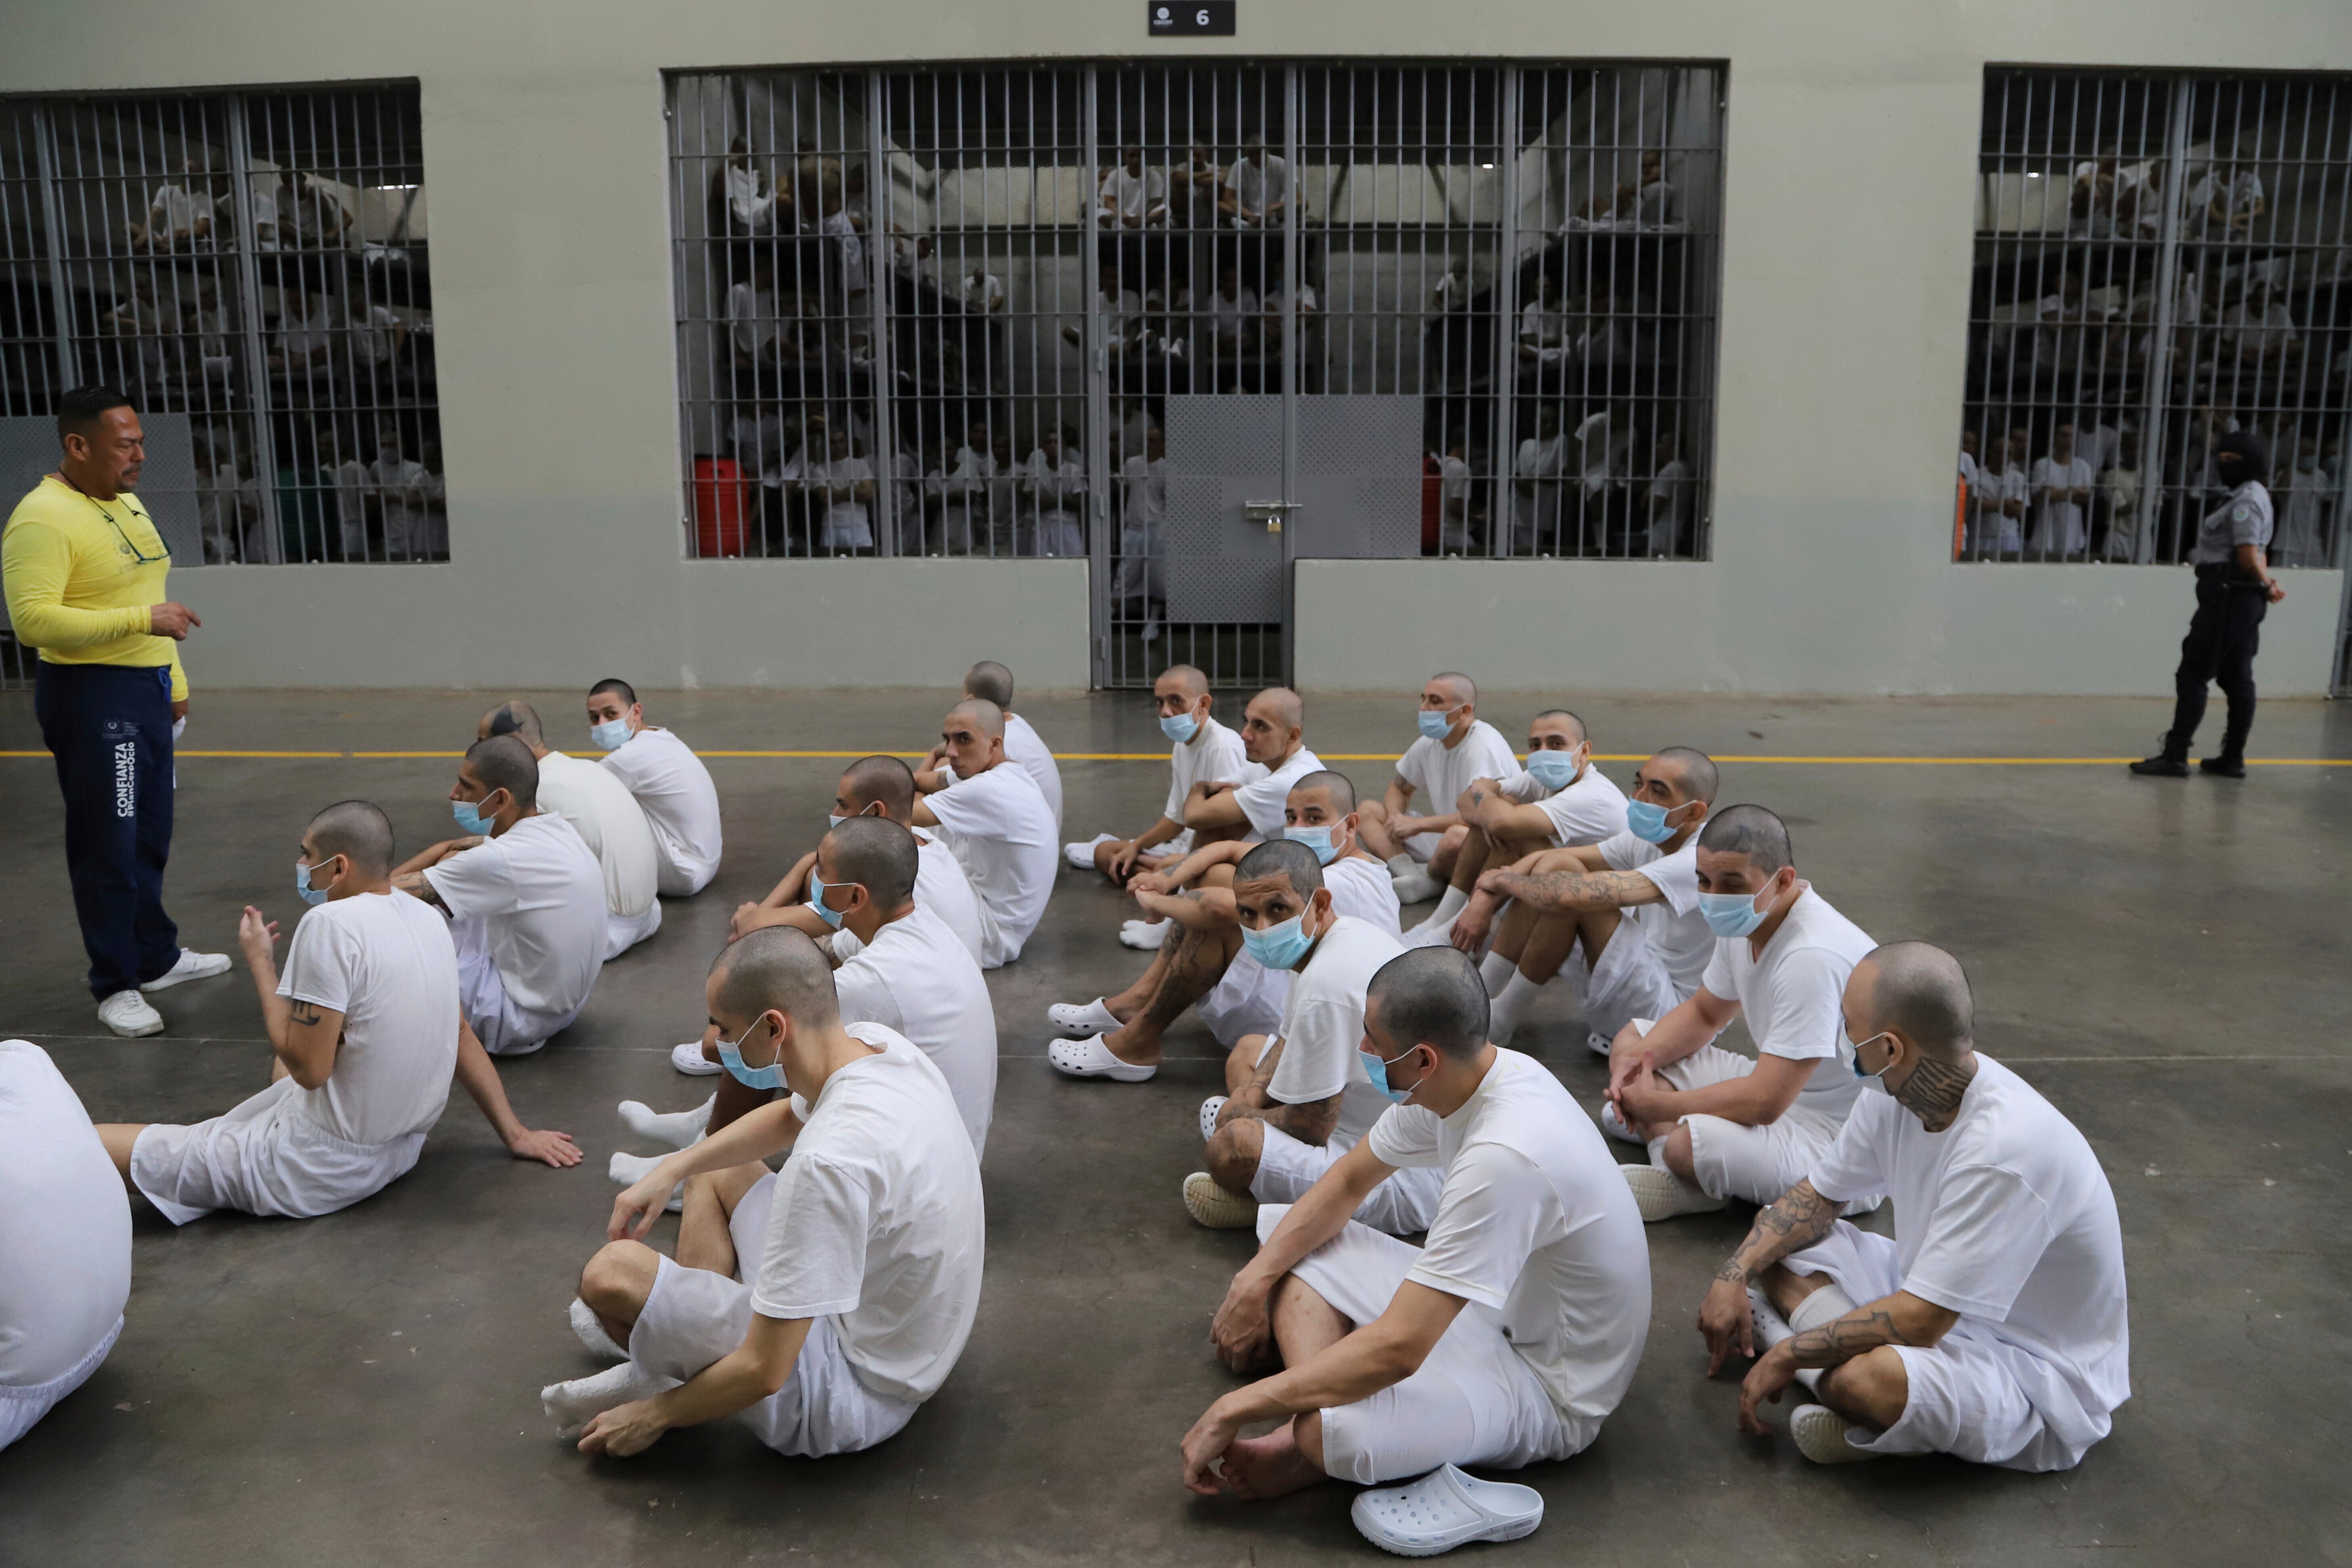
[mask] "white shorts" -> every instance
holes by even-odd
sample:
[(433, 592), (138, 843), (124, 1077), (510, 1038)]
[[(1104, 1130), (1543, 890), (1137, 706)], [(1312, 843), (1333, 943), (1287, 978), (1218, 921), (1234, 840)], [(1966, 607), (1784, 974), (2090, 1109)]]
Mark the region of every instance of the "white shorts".
[[(866, 1386), (843, 1351), (829, 1318), (814, 1318), (790, 1377), (778, 1392), (737, 1413), (734, 1418), (750, 1427), (763, 1444), (785, 1455), (812, 1458), (869, 1449), (899, 1432), (920, 1404), (885, 1396)], [(633, 1363), (646, 1372), (685, 1382), (741, 1345), (752, 1316), (751, 1286), (712, 1271), (687, 1268), (664, 1256), (658, 1263), (656, 1281), (626, 1345)], [(748, 1190), (730, 1219), (740, 1258), (758, 1258), (763, 1247), (775, 1177), (771, 1173)]]
[[(2037, 1472), (2072, 1468), (2111, 1428), (2111, 1412), (2088, 1412), (2068, 1395), (2063, 1376), (2022, 1348), (2000, 1340), (1993, 1326), (1966, 1314), (1932, 1347), (1898, 1346), (1909, 1388), (1902, 1419), (1874, 1439), (1850, 1435), (1853, 1446), (1886, 1455), (1944, 1453), (1969, 1461)], [(1903, 1288), (1896, 1242), (1841, 1220), (1822, 1241), (1783, 1259), (1792, 1273), (1825, 1275), (1857, 1305), (1889, 1297)], [(2034, 1394), (2039, 1393), (2046, 1408), (2036, 1408)]]
[(1638, 922), (1622, 918), (1602, 951), (1598, 971), (1589, 968), (1580, 942), (1574, 946), (1559, 971), (1577, 998), (1589, 1032), (1599, 1038), (1594, 1048), (1605, 1054), (1609, 1044), (1631, 1021), (1662, 1017), (1694, 994), (1677, 986), (1660, 954)]
[[(1353, 1144), (1337, 1140), (1321, 1146), (1308, 1144), (1277, 1128), (1261, 1123), (1263, 1143), (1257, 1169), (1251, 1182), (1250, 1194), (1261, 1203), (1287, 1205), (1297, 1202)], [(1433, 1167), (1402, 1167), (1373, 1189), (1359, 1205), (1352, 1216), (1358, 1222), (1393, 1237), (1425, 1231), (1436, 1211), (1443, 1186), (1444, 1170)]]
[(628, 916), (608, 913), (604, 961), (609, 962), (631, 947), (655, 934), (661, 925), (662, 909), (657, 898), (639, 915)]
[[(1420, 1475), (1446, 1463), (1509, 1468), (1571, 1457), (1596, 1437), (1601, 1422), (1564, 1417), (1535, 1373), (1505, 1339), (1498, 1312), (1473, 1301), (1464, 1307), (1415, 1373), (1360, 1401), (1322, 1411), (1325, 1469), (1333, 1477), (1368, 1485)], [(1353, 1222), (1300, 1262), (1292, 1273), (1359, 1328), (1383, 1314), (1416, 1259), (1419, 1248)], [(1288, 1206), (1269, 1204), (1258, 1209), (1260, 1244), (1271, 1236)]]
[(487, 947), (485, 921), (480, 916), (452, 921), (451, 931), (458, 963), (461, 1010), (487, 1053), (493, 1055), (522, 1055), (536, 1052), (554, 1035), (575, 1020), (579, 1009), (557, 1018), (526, 1010), (512, 1002)]
[(1401, 847), (1415, 863), (1426, 866), (1443, 845), (1443, 835), (1438, 833), (1425, 833), (1417, 835), (1402, 841)]
[(151, 1124), (140, 1131), (129, 1163), (131, 1182), (164, 1215), (179, 1226), (223, 1207), (262, 1215), (311, 1217), (341, 1210), (374, 1194), (415, 1166), (426, 1138), (421, 1131), (374, 1145), (352, 1143), (332, 1135), (302, 1114), (295, 1102), (301, 1088), (289, 1077), (279, 1079), (220, 1117), (191, 1126)]
[(984, 970), (995, 969), (1018, 957), (1017, 946), (1008, 952), (1000, 924), (985, 900), (975, 897), (974, 901), (982, 942), (981, 966)]
[(1291, 971), (1268, 971), (1244, 950), (1237, 951), (1219, 982), (1195, 1004), (1195, 1011), (1219, 1044), (1230, 1050), (1246, 1035), (1273, 1033), (1278, 1029), (1295, 976)]
[(0, 1451), (6, 1448), (40, 1421), (55, 1406), (86, 1382), (104, 1362), (120, 1336), (124, 1321), (120, 1315), (100, 1342), (71, 1369), (58, 1377), (40, 1384), (26, 1386), (0, 1385)]
[[(1843, 1119), (1799, 1104), (1791, 1106), (1770, 1124), (1752, 1126), (1707, 1114), (1691, 1114), (1681, 1119), (1689, 1131), (1694, 1171), (1699, 1184), (1712, 1197), (1736, 1197), (1765, 1206), (1776, 1201), (1809, 1173), (1842, 1131)], [(1677, 1089), (1691, 1089), (1745, 1077), (1755, 1070), (1755, 1059), (1710, 1045), (1664, 1068), (1658, 1076)]]

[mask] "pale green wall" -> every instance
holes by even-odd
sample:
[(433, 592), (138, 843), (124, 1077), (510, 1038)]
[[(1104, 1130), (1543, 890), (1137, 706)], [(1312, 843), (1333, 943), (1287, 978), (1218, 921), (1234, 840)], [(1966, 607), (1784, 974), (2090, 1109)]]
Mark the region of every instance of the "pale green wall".
[[(222, 684), (555, 685), (623, 668), (642, 684), (937, 684), (981, 652), (1007, 660), (1033, 689), (1086, 682), (1084, 566), (1052, 563), (689, 563), (681, 557), (662, 111), (663, 69), (906, 59), (1355, 57), (1729, 60), (1716, 561), (1701, 565), (1310, 563), (1299, 571), (1299, 679), (1308, 686), (1409, 685), (1436, 663), (1466, 664), (1490, 683), (1781, 690), (2164, 691), (2186, 607), (2185, 574), (2126, 568), (1958, 568), (1944, 562), (1962, 375), (1974, 154), (1985, 62), (2352, 69), (2352, 6), (2340, 0), (2241, 0), (2223, 10), (2182, 0), (1983, 0), (1977, 4), (1523, 1), (1450, 7), (1393, 0), (1243, 0), (1239, 39), (1153, 45), (1134, 0), (870, 0), (835, 7), (716, 0), (683, 5), (410, 0), (395, 8), (348, 0), (85, 0), (17, 4), (9, 8), (0, 93), (418, 78), (432, 205), (437, 349), (455, 562), (446, 567), (209, 568), (173, 577), (207, 622), (187, 656), (195, 679)], [(2261, 677), (2273, 694), (2322, 689), (2337, 595), (2334, 574), (2301, 573), (2270, 620)]]

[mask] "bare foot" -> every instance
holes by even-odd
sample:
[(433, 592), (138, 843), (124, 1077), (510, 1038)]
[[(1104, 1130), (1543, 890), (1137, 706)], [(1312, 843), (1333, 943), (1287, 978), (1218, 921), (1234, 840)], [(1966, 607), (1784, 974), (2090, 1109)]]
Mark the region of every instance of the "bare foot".
[(1128, 1043), (1129, 1028), (1123, 1028), (1102, 1037), (1105, 1047), (1121, 1061), (1137, 1066), (1156, 1066), (1162, 1060), (1162, 1048), (1156, 1039), (1148, 1045)]
[(1236, 1440), (1223, 1457), (1222, 1472), (1230, 1489), (1238, 1496), (1257, 1501), (1283, 1496), (1328, 1478), (1303, 1456), (1297, 1446), (1291, 1423), (1286, 1423), (1262, 1437)]

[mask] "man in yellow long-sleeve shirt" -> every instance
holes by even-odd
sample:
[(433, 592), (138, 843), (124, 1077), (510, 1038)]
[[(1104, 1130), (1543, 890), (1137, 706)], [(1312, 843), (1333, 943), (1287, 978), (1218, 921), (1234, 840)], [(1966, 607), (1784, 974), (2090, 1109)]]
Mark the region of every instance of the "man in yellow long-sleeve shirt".
[(173, 727), (187, 710), (187, 685), (176, 647), (200, 621), (164, 595), (170, 552), (131, 489), (144, 460), (139, 416), (121, 392), (97, 386), (68, 392), (59, 403), (60, 462), (16, 508), (0, 536), (0, 574), (16, 637), (39, 651), (35, 711), (55, 763), (66, 807), (66, 852), (78, 918), (91, 964), (88, 977), (102, 1023), (121, 1037), (160, 1034), (165, 1024), (142, 994), (228, 971), (228, 957), (183, 949), (161, 896), (173, 826)]

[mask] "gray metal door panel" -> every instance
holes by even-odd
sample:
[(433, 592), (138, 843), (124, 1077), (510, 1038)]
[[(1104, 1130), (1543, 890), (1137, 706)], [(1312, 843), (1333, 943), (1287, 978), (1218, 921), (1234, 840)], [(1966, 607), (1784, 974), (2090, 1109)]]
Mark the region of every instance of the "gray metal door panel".
[(1292, 546), (1296, 558), (1379, 559), (1417, 558), (1421, 555), (1423, 402), (1418, 395), (1307, 395), (1297, 400), (1297, 457)]
[(1282, 413), (1279, 395), (1176, 395), (1166, 399), (1168, 494), (1163, 536), (1168, 615), (1171, 622), (1277, 623), (1284, 619), (1283, 537), (1244, 516), (1244, 502), (1282, 500)]

